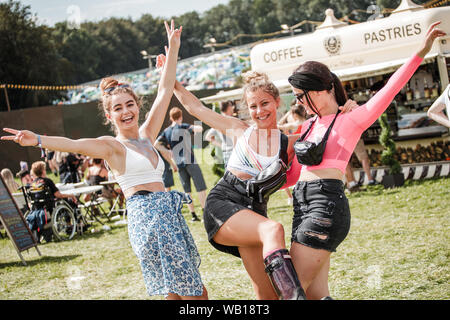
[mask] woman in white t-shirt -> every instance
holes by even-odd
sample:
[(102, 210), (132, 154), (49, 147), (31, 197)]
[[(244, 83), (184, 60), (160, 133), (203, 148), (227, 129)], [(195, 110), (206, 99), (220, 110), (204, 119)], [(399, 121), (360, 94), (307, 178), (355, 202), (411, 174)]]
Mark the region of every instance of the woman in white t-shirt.
[[(450, 83), (441, 95), (434, 102), (429, 109), (427, 113), (428, 117), (432, 119), (440, 124), (450, 128)], [(446, 114), (442, 111), (446, 108)]]

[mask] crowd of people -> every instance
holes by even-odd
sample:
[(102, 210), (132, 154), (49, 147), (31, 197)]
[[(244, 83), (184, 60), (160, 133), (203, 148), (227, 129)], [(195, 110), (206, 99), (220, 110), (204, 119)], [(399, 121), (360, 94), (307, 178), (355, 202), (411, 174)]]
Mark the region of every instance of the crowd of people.
[[(194, 57), (187, 59), (183, 59), (178, 62), (177, 73), (177, 79), (190, 90), (218, 89), (231, 88), (237, 86), (239, 77), (242, 70), (250, 68), (250, 54), (251, 46), (245, 45), (240, 47), (236, 47)], [(157, 84), (159, 77), (159, 73), (157, 69), (153, 68), (120, 75), (120, 81), (129, 83), (137, 94), (142, 95), (148, 95), (154, 93), (157, 89)], [(67, 98), (55, 100), (54, 104), (69, 104), (84, 103), (101, 99), (101, 90), (97, 83), (78, 89), (68, 90), (67, 94)]]
[[(74, 140), (63, 137), (43, 136), (27, 130), (4, 128), (9, 135), (0, 138), (26, 146), (33, 146), (88, 156), (94, 159), (104, 159), (106, 166), (117, 181), (126, 199), (129, 239), (133, 250), (139, 260), (148, 295), (163, 295), (168, 299), (208, 299), (208, 294), (199, 270), (201, 258), (181, 211), (184, 202), (188, 203), (194, 221), (198, 220), (189, 196), (193, 179), (203, 212), (203, 222), (210, 244), (218, 251), (240, 257), (249, 276), (257, 299), (331, 299), (328, 284), (331, 254), (343, 243), (350, 229), (350, 208), (345, 192), (344, 180), (351, 182), (349, 161), (354, 151), (367, 168), (361, 135), (384, 111), (420, 65), (436, 38), (446, 34), (437, 27), (439, 22), (433, 23), (428, 30), (422, 44), (369, 101), (361, 106), (349, 99), (338, 77), (322, 63), (311, 61), (301, 64), (288, 79), (296, 99), (290, 111), (288, 124), (277, 122), (277, 111), (281, 101), (278, 89), (264, 73), (252, 71), (243, 74), (244, 81), (242, 102), (248, 109), (251, 121), (244, 121), (233, 116), (229, 105), (223, 105), (220, 114), (208, 108), (177, 79), (176, 68), (182, 28), (175, 28), (173, 20), (170, 25), (165, 23), (168, 40), (166, 55), (160, 54), (157, 59), (160, 76), (156, 97), (144, 123), (138, 124), (141, 101), (130, 85), (107, 77), (101, 81), (101, 104), (106, 119), (114, 128), (116, 136)], [(173, 93), (186, 111), (215, 130), (210, 136), (210, 141), (222, 149), (223, 174), (207, 195), (205, 182), (189, 142), (191, 133), (202, 131), (199, 126), (184, 124), (180, 108), (171, 108), (169, 113), (172, 124), (160, 133)], [(283, 225), (267, 216), (267, 201), (276, 190), (292, 187), (292, 219), (291, 246), (286, 245)], [(430, 111), (430, 116), (447, 124), (448, 118), (442, 111), (445, 105), (449, 108), (448, 88)], [(167, 174), (169, 167), (178, 172), (185, 193), (170, 190), (174, 183)], [(369, 182), (374, 181), (368, 171)], [(102, 176), (100, 169), (94, 175)]]

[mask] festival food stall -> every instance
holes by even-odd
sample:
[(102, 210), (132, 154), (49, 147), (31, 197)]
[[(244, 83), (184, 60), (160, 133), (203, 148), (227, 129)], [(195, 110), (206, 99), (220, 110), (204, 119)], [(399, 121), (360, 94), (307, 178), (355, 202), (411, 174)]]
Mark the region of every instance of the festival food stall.
[[(350, 25), (336, 19), (332, 9), (326, 10), (326, 20), (311, 33), (261, 43), (254, 46), (250, 54), (252, 70), (265, 72), (280, 90), (284, 104), (281, 109), (285, 112), (293, 98), (287, 79), (295, 68), (305, 61), (314, 60), (322, 62), (338, 75), (346, 89), (349, 96), (360, 104), (365, 103), (385, 82), (419, 47), (426, 33), (428, 27), (432, 22), (441, 21), (440, 27), (449, 35), (436, 41), (432, 49), (409, 82), (401, 91), (387, 110), (389, 122), (399, 150), (399, 158), (404, 163), (450, 160), (449, 147), (449, 129), (436, 123), (427, 117), (426, 111), (449, 83), (450, 67), (450, 6), (426, 9), (407, 0), (403, 0), (400, 6), (387, 17), (374, 19), (361, 23)], [(381, 146), (377, 143), (381, 128), (377, 120), (369, 129), (364, 132), (363, 137), (373, 166), (380, 166)], [(212, 103), (228, 100), (240, 100), (242, 93), (241, 88), (217, 93), (216, 95), (201, 99), (206, 103)], [(240, 108), (239, 118), (248, 118), (245, 108)]]

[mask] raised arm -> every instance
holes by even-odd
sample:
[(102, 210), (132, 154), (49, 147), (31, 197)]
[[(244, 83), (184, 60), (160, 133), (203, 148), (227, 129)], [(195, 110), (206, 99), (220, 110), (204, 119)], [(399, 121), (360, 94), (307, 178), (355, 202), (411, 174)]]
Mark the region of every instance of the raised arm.
[(160, 80), (157, 95), (147, 118), (140, 128), (140, 135), (151, 139), (151, 141), (155, 141), (163, 123), (171, 99), (173, 94), (173, 90), (176, 78), (176, 69), (179, 49), (181, 41), (180, 40), (182, 28), (176, 29), (174, 27), (174, 22), (172, 19), (170, 28), (166, 22), (164, 22), (166, 29), (168, 38), (169, 46), (166, 50), (167, 60), (163, 66)]
[(411, 78), (423, 60), (425, 56), (430, 50), (434, 41), (437, 37), (446, 35), (446, 33), (436, 28), (436, 26), (441, 22), (435, 22), (429, 27), (424, 41), (420, 50), (416, 53), (395, 72), (390, 78), (384, 87), (380, 90), (364, 105), (351, 112), (348, 117), (362, 130), (365, 130), (378, 119), (381, 114), (387, 109), (395, 97)]
[(248, 126), (248, 124), (241, 120), (233, 117), (220, 114), (208, 108), (193, 94), (177, 81), (176, 80), (174, 92), (176, 96), (185, 109), (192, 115), (212, 127), (220, 131), (231, 138), (231, 136), (238, 136), (243, 132), (240, 130), (245, 130)]

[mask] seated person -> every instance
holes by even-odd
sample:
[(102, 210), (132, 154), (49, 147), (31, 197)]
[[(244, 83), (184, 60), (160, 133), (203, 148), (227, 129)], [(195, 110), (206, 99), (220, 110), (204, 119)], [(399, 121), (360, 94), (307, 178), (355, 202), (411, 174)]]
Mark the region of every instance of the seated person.
[(59, 170), (60, 182), (64, 184), (71, 183), (75, 183), (80, 182), (80, 178), (79, 174), (78, 169), (81, 164), (81, 159), (77, 155), (73, 153), (61, 152), (57, 151), (55, 155), (55, 159), (59, 166)]
[[(104, 159), (96, 159), (92, 159), (92, 164), (89, 168), (86, 176), (86, 180), (89, 185), (100, 185), (101, 182), (108, 180), (108, 171), (104, 164)], [(108, 200), (111, 207), (112, 207), (112, 201), (119, 195), (119, 204), (120, 208), (123, 208), (124, 200), (123, 194), (119, 188), (114, 188), (113, 185), (104, 185), (102, 190), (98, 191), (98, 195), (99, 194)], [(86, 194), (84, 198), (85, 202), (91, 200), (91, 194)]]
[(33, 181), (33, 179), (29, 171), (27, 170), (22, 170), (17, 173), (16, 172), (16, 177), (20, 179), (22, 186), (30, 186)]
[(5, 168), (0, 171), (0, 174), (2, 177), (6, 186), (10, 192), (12, 194), (16, 192), (19, 188), (18, 184), (16, 182), (10, 169), (6, 168)]
[[(51, 230), (44, 233), (43, 227), (49, 222), (51, 218), (50, 214), (54, 206), (55, 198), (68, 198), (76, 204), (77, 200), (75, 196), (62, 194), (57, 188), (53, 181), (46, 177), (46, 165), (44, 161), (37, 161), (32, 164), (31, 170), (31, 174), (36, 177), (30, 185), (28, 190), (33, 202), (30, 214), (26, 218), (29, 227), (31, 231), (37, 230), (38, 236), (38, 242), (40, 242), (40, 237), (42, 234), (47, 242), (51, 240)], [(43, 202), (38, 201), (43, 199)]]

